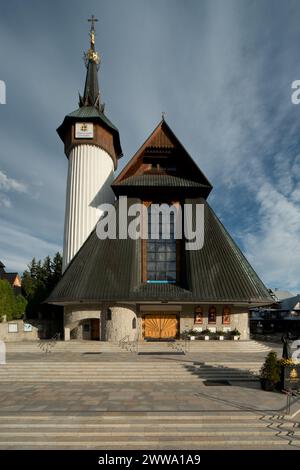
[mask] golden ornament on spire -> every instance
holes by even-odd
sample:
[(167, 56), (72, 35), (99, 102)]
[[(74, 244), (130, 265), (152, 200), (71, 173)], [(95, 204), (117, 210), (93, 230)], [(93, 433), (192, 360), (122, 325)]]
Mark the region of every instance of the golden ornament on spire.
[(90, 40), (91, 48), (93, 48), (95, 44), (95, 33), (92, 29), (90, 32)]

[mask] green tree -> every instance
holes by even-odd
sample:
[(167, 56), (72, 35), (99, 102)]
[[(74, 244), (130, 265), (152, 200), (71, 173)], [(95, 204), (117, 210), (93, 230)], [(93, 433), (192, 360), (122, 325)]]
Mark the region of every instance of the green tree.
[(47, 313), (54, 312), (58, 308), (54, 306), (50, 306), (44, 303), (44, 302), (60, 279), (62, 275), (62, 256), (57, 252), (52, 261), (49, 255), (43, 261), (33, 258), (29, 265), (27, 270), (23, 273), (22, 280), (23, 291), (28, 303), (26, 310), (26, 315), (31, 318), (35, 318), (39, 312), (47, 314)]
[(12, 286), (5, 280), (0, 280), (0, 318), (2, 319), (5, 314), (7, 321), (15, 319), (19, 319), (22, 318), (26, 308), (27, 300), (21, 295), (15, 296)]
[(11, 317), (13, 313), (14, 301), (14, 296), (13, 291), (10, 284), (5, 280), (0, 280), (0, 314), (1, 320), (5, 314), (8, 321)]
[(16, 295), (14, 301), (14, 307), (13, 318), (11, 319), (18, 319), (23, 318), (25, 311), (26, 311), (27, 301), (22, 295)]
[(52, 274), (52, 283), (51, 290), (53, 289), (61, 278), (62, 276), (62, 257), (60, 253), (58, 252), (57, 252), (53, 259), (52, 266), (51, 264)]

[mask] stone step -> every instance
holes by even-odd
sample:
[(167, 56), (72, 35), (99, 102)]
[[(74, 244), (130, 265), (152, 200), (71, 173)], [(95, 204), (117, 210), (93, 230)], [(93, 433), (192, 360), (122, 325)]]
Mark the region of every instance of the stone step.
[[(226, 371), (230, 371), (249, 370), (248, 368), (234, 367), (208, 366), (203, 366), (197, 367), (188, 365), (186, 366), (177, 366), (169, 365), (169, 367), (164, 366), (148, 367), (143, 367), (143, 364), (126, 368), (126, 363), (124, 363), (124, 367), (102, 367), (96, 364), (95, 367), (85, 367), (84, 361), (81, 366), (75, 367), (70, 366), (69, 368), (66, 364), (65, 368), (58, 366), (56, 367), (51, 363), (46, 362), (43, 367), (34, 366), (30, 367), (18, 367), (12, 366), (8, 363), (5, 365), (0, 365), (0, 372), (3, 371), (3, 372), (11, 370), (20, 371), (30, 371), (34, 370), (39, 371), (55, 370), (68, 371), (76, 371), (80, 370), (83, 371), (97, 371), (101, 372), (110, 371), (116, 372), (129, 370), (130, 371), (159, 371), (157, 370), (166, 371), (196, 371), (203, 370)], [(52, 365), (48, 367), (49, 363)], [(254, 369), (258, 371), (258, 368)]]
[(2, 382), (98, 382), (145, 382), (149, 381), (154, 382), (172, 382), (176, 381), (187, 382), (193, 382), (209, 380), (226, 380), (230, 382), (237, 381), (258, 381), (257, 374), (260, 368), (254, 363), (247, 364), (253, 368), (251, 372), (248, 367), (241, 368), (246, 365), (240, 362), (237, 367), (232, 367), (232, 363), (220, 364), (213, 365), (204, 363), (200, 365), (186, 362), (176, 363), (171, 363), (163, 361), (152, 363), (141, 362), (97, 363), (71, 363), (59, 362), (55, 363), (19, 362), (11, 362), (0, 366), (0, 378)]
[(239, 367), (252, 366), (259, 367), (262, 362), (239, 362), (233, 361), (229, 362), (217, 361), (210, 361), (204, 362), (190, 361), (183, 359), (177, 359), (172, 361), (156, 360), (150, 362), (141, 360), (125, 361), (115, 361), (111, 362), (105, 361), (89, 362), (85, 361), (69, 362), (56, 361), (58, 362), (29, 361), (25, 362), (21, 361), (9, 361), (5, 364), (0, 364), (0, 369), (3, 367), (12, 366), (26, 368), (24, 367), (32, 368), (33, 366), (42, 368), (46, 367), (73, 367), (75, 368), (80, 367), (84, 368), (89, 367), (115, 368), (140, 367), (150, 368), (161, 367), (178, 367), (189, 366), (198, 367), (202, 366), (217, 367)]
[(132, 450), (144, 449), (151, 450), (170, 450), (174, 449), (187, 450), (199, 450), (199, 446), (202, 450), (209, 449), (220, 450), (224, 449), (237, 450), (274, 450), (274, 448), (281, 449), (293, 450), (289, 440), (263, 439), (256, 440), (252, 439), (239, 440), (229, 439), (223, 439), (219, 441), (215, 439), (210, 440), (197, 438), (196, 442), (192, 443), (190, 437), (186, 443), (182, 439), (164, 440), (157, 438), (153, 440), (145, 439), (139, 442), (135, 440), (125, 441), (116, 443), (116, 440), (103, 439), (93, 442), (89, 440), (85, 441), (81, 440), (79, 441), (61, 440), (57, 442), (54, 440), (49, 440), (33, 442), (32, 440), (26, 441), (22, 440), (14, 441), (9, 440), (0, 442), (0, 449), (28, 449), (26, 450), (35, 449), (49, 450), (60, 449), (84, 449), (107, 450), (121, 450), (125, 449)]
[[(298, 442), (300, 434), (300, 429), (295, 429), (291, 437), (291, 427), (294, 423), (289, 422), (285, 429), (282, 428), (282, 420), (278, 422), (272, 422), (272, 417), (261, 421), (258, 416), (250, 415), (241, 415), (232, 417), (216, 415), (212, 416), (175, 415), (160, 415), (152, 416), (148, 414), (129, 416), (119, 415), (104, 415), (100, 419), (96, 416), (63, 416), (21, 416), (21, 424), (18, 416), (0, 416), (0, 448), (69, 448), (105, 448), (109, 449), (130, 448), (175, 448), (181, 449), (196, 447), (231, 448), (235, 446), (242, 448), (284, 447), (290, 445), (292, 440)], [(271, 423), (274, 427), (267, 427)]]
[(94, 369), (84, 370), (73, 370), (68, 371), (58, 370), (32, 370), (16, 370), (0, 371), (0, 376), (5, 377), (10, 375), (19, 376), (26, 376), (30, 375), (39, 376), (57, 376), (66, 375), (75, 376), (80, 373), (84, 376), (91, 376), (91, 374), (99, 375), (106, 377), (117, 376), (121, 374), (126, 374), (126, 376), (133, 375), (144, 375), (153, 376), (169, 374), (178, 375), (214, 375), (222, 376), (255, 375), (247, 372), (248, 371), (230, 370), (228, 371), (213, 369), (185, 370), (167, 370), (161, 369), (146, 371), (144, 369), (138, 370), (127, 370), (122, 369), (113, 371), (93, 370)]
[[(178, 421), (168, 423), (166, 422), (161, 423), (146, 422), (139, 423), (134, 421), (128, 422), (119, 422), (117, 423), (79, 423), (80, 432), (84, 429), (89, 430), (105, 429), (110, 432), (115, 430), (126, 429), (130, 427), (144, 430), (153, 431), (153, 423), (157, 429), (165, 429), (167, 430), (178, 427)], [(62, 429), (70, 430), (69, 429), (74, 430), (74, 423), (65, 423), (61, 422), (49, 423), (9, 423), (1, 422), (0, 428), (1, 432), (13, 429), (39, 430), (44, 428), (55, 431)], [(194, 431), (194, 429), (208, 429), (206, 430), (224, 428), (224, 422), (214, 422), (213, 424), (204, 422), (196, 422), (194, 423), (187, 419), (187, 422), (180, 422), (180, 429), (184, 429), (187, 431)], [(226, 423), (226, 429), (243, 430), (246, 428), (265, 428), (267, 423), (261, 422), (253, 422), (255, 423), (241, 421), (243, 422), (231, 423)], [(292, 423), (289, 424), (284, 426), (290, 430), (293, 428)], [(300, 430), (296, 432), (300, 434)], [(276, 427), (274, 423), (274, 428)]]
[[(48, 423), (53, 422), (60, 422), (64, 424), (68, 422), (88, 423), (93, 422), (113, 422), (118, 423), (122, 421), (127, 423), (136, 422), (152, 422), (156, 425), (165, 422), (177, 423), (188, 422), (206, 423), (207, 422), (220, 423), (224, 424), (229, 423), (236, 425), (239, 423), (263, 422), (268, 424), (273, 423), (282, 423), (284, 416), (255, 414), (251, 412), (247, 412), (242, 414), (227, 412), (225, 411), (220, 414), (210, 413), (204, 411), (164, 412), (157, 411), (149, 412), (130, 411), (121, 413), (116, 411), (114, 412), (91, 412), (83, 415), (79, 414), (34, 414), (28, 413), (20, 415), (18, 414), (0, 414), (0, 426), (4, 421), (20, 423), (21, 421), (30, 422), (44, 422)], [(298, 423), (286, 418), (285, 423), (298, 425)]]
[[(169, 439), (173, 437), (188, 438), (206, 438), (210, 437), (214, 439), (224, 437), (231, 439), (233, 437), (243, 439), (248, 436), (253, 436), (273, 437), (273, 434), (270, 435), (270, 430), (246, 430), (242, 429), (236, 430), (226, 430), (218, 431), (214, 429), (210, 430), (200, 431), (194, 429), (190, 431), (181, 430), (146, 430), (136, 429), (138, 430), (127, 429), (124, 431), (115, 430), (97, 431), (92, 431), (88, 430), (84, 432), (78, 430), (72, 431), (67, 430), (61, 431), (54, 430), (50, 431), (50, 432), (42, 430), (30, 431), (22, 431), (18, 430), (12, 431), (0, 431), (0, 443), (2, 438), (6, 438), (19, 437), (28, 438), (30, 443), (32, 438), (39, 439), (45, 437), (49, 437), (59, 442), (62, 437), (70, 437), (81, 440), (83, 438), (87, 438), (91, 440), (98, 437), (106, 437), (129, 438), (134, 437), (136, 441), (141, 440), (145, 437), (164, 437)], [(293, 438), (300, 435), (300, 431), (293, 431)]]
[(83, 370), (83, 369), (66, 371), (60, 370), (18, 370), (11, 370), (5, 371), (0, 371), (0, 377), (5, 377), (11, 375), (23, 377), (31, 375), (38, 376), (59, 376), (66, 375), (75, 376), (79, 374), (90, 377), (93, 374), (105, 377), (110, 377), (117, 376), (124, 373), (126, 376), (137, 375), (155, 376), (168, 374), (176, 376), (187, 375), (210, 375), (226, 377), (226, 376), (251, 375), (255, 375), (246, 371), (232, 370), (227, 371), (214, 369), (183, 370), (167, 370), (161, 369), (145, 371), (144, 369), (138, 370), (126, 370), (122, 369), (113, 371), (93, 370), (95, 369)]

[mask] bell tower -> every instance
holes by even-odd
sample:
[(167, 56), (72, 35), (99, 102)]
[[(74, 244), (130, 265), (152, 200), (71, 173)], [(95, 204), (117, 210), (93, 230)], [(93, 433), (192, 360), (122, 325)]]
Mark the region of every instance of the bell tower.
[(98, 79), (98, 71), (100, 64), (100, 57), (95, 48), (95, 25), (96, 19), (93, 15), (90, 20), (91, 24), (90, 33), (90, 47), (84, 55), (86, 70), (86, 78), (83, 96), (79, 96), (79, 108), (66, 116), (57, 131), (64, 144), (64, 150), (68, 160), (68, 168), (65, 215), (63, 259), (63, 270), (65, 270), (69, 263), (85, 241), (95, 226), (99, 218), (100, 214), (98, 207), (101, 203), (112, 203), (115, 199), (111, 186), (118, 163), (118, 159), (122, 157), (122, 152), (118, 130), (104, 114), (104, 105), (101, 101)]

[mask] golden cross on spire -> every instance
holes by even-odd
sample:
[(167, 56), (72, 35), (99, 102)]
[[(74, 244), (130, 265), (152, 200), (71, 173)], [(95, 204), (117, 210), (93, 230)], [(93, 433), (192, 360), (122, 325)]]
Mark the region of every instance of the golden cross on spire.
[(94, 49), (95, 43), (95, 22), (96, 22), (99, 20), (93, 15), (92, 14), (90, 19), (88, 19), (88, 22), (91, 22), (90, 36), (90, 40), (91, 48)]
[(93, 15), (90, 16), (92, 17), (88, 19), (88, 22), (91, 22), (91, 31), (94, 30), (95, 30), (95, 22), (98, 22), (98, 19)]

